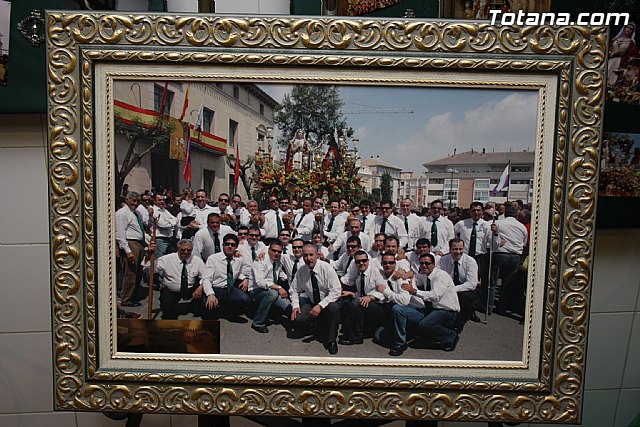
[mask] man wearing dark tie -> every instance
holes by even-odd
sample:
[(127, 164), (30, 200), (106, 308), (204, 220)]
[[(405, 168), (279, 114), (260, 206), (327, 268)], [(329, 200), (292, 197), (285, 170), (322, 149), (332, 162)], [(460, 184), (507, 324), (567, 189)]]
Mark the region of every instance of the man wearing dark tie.
[(207, 260), (201, 281), (204, 293), (203, 302), (202, 318), (206, 320), (215, 319), (219, 317), (235, 317), (244, 313), (248, 307), (250, 300), (248, 293), (248, 280), (242, 272), (246, 268), (242, 256), (235, 256), (239, 241), (238, 237), (232, 232), (223, 237), (223, 251), (211, 255)]
[[(303, 255), (304, 265), (300, 267), (292, 281), (290, 292), (291, 301), (293, 310), (291, 314), (292, 326), (296, 333), (315, 329), (317, 337), (323, 344), (326, 350), (331, 354), (335, 354), (339, 351), (336, 343), (340, 314), (339, 305), (337, 301), (341, 294), (341, 284), (335, 271), (328, 262), (318, 262), (318, 257), (315, 246), (307, 243), (303, 248)], [(303, 292), (307, 297), (302, 297)]]
[[(178, 315), (185, 315), (196, 310), (191, 301), (199, 301), (202, 295), (202, 285), (198, 284), (198, 279), (203, 276), (205, 264), (200, 257), (192, 256), (193, 243), (188, 239), (182, 239), (177, 244), (177, 252), (159, 257), (155, 265), (155, 272), (159, 275), (162, 286), (160, 292), (160, 305), (162, 313), (162, 319), (178, 319)], [(156, 244), (152, 242), (149, 246), (150, 251), (156, 250)], [(184, 299), (189, 300), (189, 304), (179, 302)]]
[(430, 216), (426, 218), (426, 224), (425, 229), (427, 238), (430, 240), (432, 251), (436, 255), (441, 256), (449, 252), (448, 244), (449, 240), (455, 237), (453, 223), (447, 218), (442, 216), (443, 208), (443, 202), (440, 200), (435, 200), (431, 202)]
[(455, 328), (459, 334), (468, 320), (479, 321), (475, 313), (474, 306), (478, 303), (479, 295), (477, 287), (479, 280), (477, 263), (472, 257), (464, 253), (464, 242), (458, 238), (453, 238), (449, 243), (450, 253), (440, 258), (438, 265), (439, 268), (447, 272), (451, 277), (455, 286), (460, 306), (460, 311)]
[(222, 248), (221, 241), (222, 237), (228, 234), (235, 234), (231, 227), (221, 224), (221, 219), (219, 214), (215, 213), (210, 213), (207, 218), (207, 227), (199, 230), (195, 235), (193, 239), (193, 256), (200, 256), (205, 262), (210, 255), (221, 252)]
[(268, 256), (261, 260), (253, 263), (249, 291), (251, 298), (257, 303), (257, 307), (251, 327), (259, 333), (268, 333), (267, 322), (268, 317), (271, 310), (274, 306), (282, 312), (287, 313), (291, 304), (288, 299), (288, 293), (282, 285), (286, 280), (286, 274), (281, 261), (283, 246), (281, 242), (275, 241), (270, 244), (268, 251)]
[(354, 262), (357, 267), (357, 274), (352, 275), (352, 279), (347, 283), (340, 298), (346, 303), (341, 304), (342, 310), (343, 337), (337, 342), (341, 345), (347, 345), (362, 344), (365, 333), (365, 323), (370, 331), (374, 331), (383, 323), (385, 314), (384, 296), (376, 290), (376, 285), (382, 282), (382, 277), (375, 267), (370, 267), (368, 254), (362, 250), (358, 250), (354, 256)]
[(302, 239), (307, 242), (311, 242), (315, 221), (314, 214), (312, 213), (313, 209), (313, 201), (309, 198), (305, 198), (302, 203), (302, 212), (297, 214), (294, 220), (294, 228), (293, 232), (296, 237)]

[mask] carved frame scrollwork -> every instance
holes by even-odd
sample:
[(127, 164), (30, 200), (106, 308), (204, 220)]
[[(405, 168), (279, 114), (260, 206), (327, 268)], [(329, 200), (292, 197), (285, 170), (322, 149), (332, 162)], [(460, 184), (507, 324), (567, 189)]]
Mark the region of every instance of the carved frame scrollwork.
[[(239, 17), (51, 12), (47, 13), (49, 162), (55, 399), (57, 410), (150, 411), (177, 413), (427, 419), (492, 420), (576, 423), (580, 421), (595, 210), (603, 106), (605, 55), (607, 35), (606, 27), (494, 27), (482, 22), (425, 22), (413, 20), (373, 20), (278, 17), (245, 18)], [(96, 289), (97, 243), (107, 237), (96, 232), (96, 200), (95, 141), (96, 100), (93, 96), (95, 65), (104, 62), (198, 65), (225, 64), (277, 67), (287, 66), (393, 70), (442, 70), (459, 72), (548, 73), (558, 80), (557, 106), (544, 106), (556, 112), (549, 220), (533, 240), (547, 243), (547, 265), (538, 269), (546, 274), (541, 318), (539, 374), (537, 380), (490, 379), (398, 378), (377, 370), (371, 378), (357, 378), (331, 373), (331, 362), (315, 375), (206, 373), (191, 370), (191, 365), (173, 372), (151, 370), (134, 365), (144, 357), (131, 357), (131, 369), (123, 371), (99, 366), (97, 332), (111, 326), (99, 323), (99, 310), (113, 309), (115, 298), (99, 302)], [(175, 356), (169, 360), (179, 364), (182, 359)]]

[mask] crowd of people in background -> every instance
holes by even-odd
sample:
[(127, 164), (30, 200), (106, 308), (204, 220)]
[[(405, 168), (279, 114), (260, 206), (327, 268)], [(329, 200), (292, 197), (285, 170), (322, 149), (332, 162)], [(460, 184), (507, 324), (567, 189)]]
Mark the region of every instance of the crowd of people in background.
[[(369, 339), (388, 348), (391, 356), (400, 356), (414, 339), (426, 348), (454, 351), (467, 321), (480, 322), (479, 315), (502, 315), (524, 320), (531, 208), (518, 201), (497, 204), (474, 202), (467, 208), (446, 207), (442, 200), (433, 200), (428, 207), (417, 208), (409, 197), (401, 200), (397, 207), (391, 200), (354, 202), (346, 199), (294, 198), (270, 196), (262, 209), (255, 200), (244, 201), (240, 195), (221, 193), (213, 204), (204, 190), (186, 189), (180, 194), (129, 191), (126, 185), (117, 204), (116, 221), (120, 307), (140, 307), (136, 291), (145, 281), (157, 285), (162, 319), (174, 319), (191, 314), (206, 320), (251, 318), (251, 328), (258, 334), (269, 334), (269, 327), (286, 327), (288, 338), (299, 339), (313, 334), (330, 354), (336, 354), (340, 345), (358, 345)], [(147, 278), (151, 257), (154, 261), (155, 276)]]

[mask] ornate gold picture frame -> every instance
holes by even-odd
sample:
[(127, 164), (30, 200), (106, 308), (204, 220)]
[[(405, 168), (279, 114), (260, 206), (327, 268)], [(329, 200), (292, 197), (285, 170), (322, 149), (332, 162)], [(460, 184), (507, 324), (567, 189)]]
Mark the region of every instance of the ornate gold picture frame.
[[(492, 420), (579, 423), (581, 414), (600, 144), (607, 28), (603, 27), (493, 27), (483, 22), (427, 22), (416, 20), (371, 20), (292, 17), (255, 17), (77, 13), (47, 12), (49, 152), (55, 403), (58, 410), (78, 410), (313, 417), (464, 420), (471, 421)], [(529, 91), (536, 101), (532, 227), (521, 357), (514, 360), (475, 360), (467, 358), (395, 358), (316, 354), (294, 357), (270, 348), (260, 357), (239, 352), (215, 354), (137, 353), (118, 351), (117, 341), (114, 214), (115, 152), (114, 87), (122, 81), (222, 82), (263, 85), (324, 84), (352, 87), (414, 88), (416, 97), (429, 88)]]

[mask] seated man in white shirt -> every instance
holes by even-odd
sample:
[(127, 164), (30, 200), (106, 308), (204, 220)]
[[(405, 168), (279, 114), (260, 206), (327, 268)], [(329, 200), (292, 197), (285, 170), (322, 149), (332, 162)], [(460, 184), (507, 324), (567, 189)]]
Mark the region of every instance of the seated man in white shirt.
[(255, 226), (250, 226), (248, 232), (246, 244), (244, 244), (239, 246), (239, 251), (244, 259), (244, 261), (248, 268), (245, 272), (246, 277), (250, 274), (250, 268), (254, 262), (262, 260), (266, 257), (267, 247), (264, 243), (260, 241), (261, 237), (261, 231), (259, 227)]
[(268, 333), (267, 320), (270, 312), (274, 306), (283, 313), (290, 316), (290, 308), (291, 304), (288, 298), (288, 293), (282, 285), (287, 282), (287, 277), (281, 261), (283, 245), (279, 242), (275, 241), (270, 244), (268, 251), (268, 256), (262, 260), (254, 262), (252, 268), (252, 279), (249, 286), (249, 293), (252, 299), (257, 303), (257, 307), (251, 327), (259, 333)]
[(401, 288), (411, 296), (406, 305), (398, 304), (394, 305), (391, 310), (392, 322), (392, 341), (390, 355), (399, 356), (406, 350), (409, 337), (407, 333), (409, 327), (414, 326), (418, 335), (431, 341), (429, 346), (452, 352), (458, 343), (458, 334), (453, 330), (459, 309), (457, 294), (452, 280), (447, 273), (435, 267), (435, 257), (429, 253), (425, 253), (420, 257), (421, 272), (415, 276), (412, 282), (403, 284)]
[(478, 303), (479, 293), (477, 288), (479, 283), (478, 268), (476, 261), (470, 256), (464, 253), (464, 242), (458, 238), (454, 238), (449, 241), (449, 246), (450, 252), (442, 257), (437, 264), (439, 268), (445, 271), (451, 276), (455, 286), (460, 306), (460, 313), (456, 322), (455, 328), (458, 333), (462, 332), (465, 324), (469, 319), (475, 322), (481, 322), (475, 313), (474, 307)]
[[(306, 244), (303, 248), (303, 259), (305, 264), (298, 269), (290, 287), (290, 295), (292, 306), (291, 320), (294, 331), (298, 334), (315, 330), (316, 336), (323, 344), (325, 348), (330, 354), (338, 353), (337, 339), (340, 311), (337, 301), (341, 293), (341, 286), (340, 281), (334, 269), (327, 262), (318, 262), (318, 254), (313, 244)], [(304, 293), (307, 297), (300, 297)]]
[(383, 303), (384, 297), (376, 288), (377, 284), (383, 281), (378, 271), (374, 268), (370, 268), (368, 254), (362, 250), (358, 250), (353, 257), (357, 272), (342, 291), (341, 300), (345, 302), (341, 304), (342, 330), (344, 335), (339, 339), (338, 344), (347, 345), (362, 344), (367, 331), (375, 331), (384, 321), (386, 307)]
[(347, 239), (346, 252), (340, 256), (337, 261), (331, 260), (329, 262), (334, 268), (340, 277), (344, 276), (349, 270), (355, 268), (355, 264), (353, 262), (355, 253), (362, 249), (361, 243), (359, 237), (355, 236), (352, 236)]
[(222, 252), (221, 242), (221, 238), (229, 234), (236, 234), (230, 227), (221, 224), (221, 219), (219, 214), (215, 213), (210, 213), (207, 218), (207, 227), (199, 230), (195, 235), (193, 239), (194, 246), (193, 251), (194, 256), (199, 256), (206, 261), (211, 254)]
[(204, 290), (202, 313), (202, 318), (206, 320), (216, 319), (220, 317), (234, 318), (246, 312), (251, 299), (247, 293), (249, 280), (243, 273), (245, 266), (243, 258), (235, 256), (239, 241), (235, 234), (229, 233), (223, 237), (223, 251), (211, 255), (207, 260), (201, 282)]
[[(195, 303), (199, 301), (202, 296), (202, 286), (198, 281), (203, 274), (205, 265), (201, 258), (192, 256), (193, 243), (188, 239), (182, 239), (177, 244), (177, 252), (165, 255), (158, 258), (155, 265), (155, 271), (161, 279), (162, 286), (160, 292), (160, 306), (162, 313), (162, 319), (176, 320), (181, 315), (185, 315), (196, 311)], [(149, 243), (149, 252), (156, 250), (156, 243)], [(190, 301), (188, 304), (180, 303), (182, 299)]]

